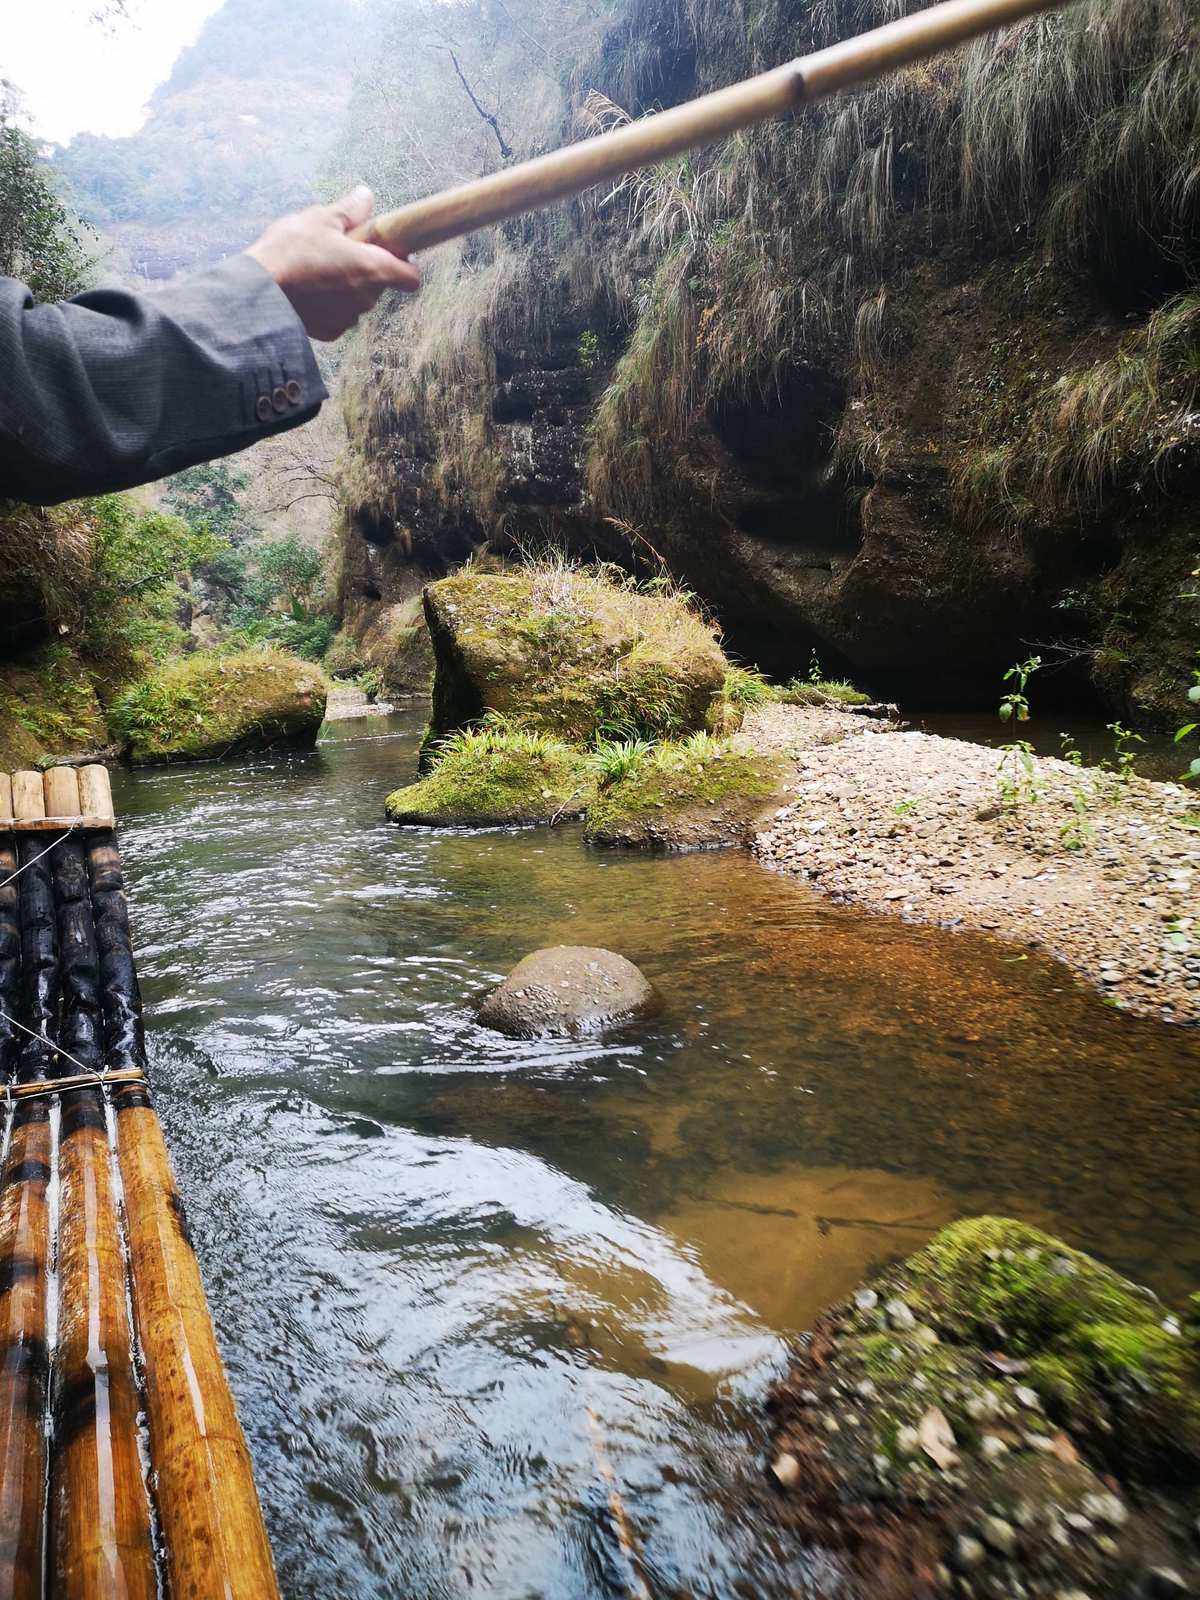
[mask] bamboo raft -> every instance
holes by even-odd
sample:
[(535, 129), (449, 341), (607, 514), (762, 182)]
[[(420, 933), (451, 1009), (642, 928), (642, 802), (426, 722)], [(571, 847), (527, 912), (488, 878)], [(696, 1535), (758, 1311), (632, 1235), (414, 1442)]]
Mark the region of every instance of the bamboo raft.
[(6, 1121), (0, 1184), (0, 1600), (270, 1600), (279, 1593), (247, 1449), (218, 1349), (182, 1205), (148, 1083), (140, 1004), (108, 772), (91, 766), (0, 775), (0, 1083)]

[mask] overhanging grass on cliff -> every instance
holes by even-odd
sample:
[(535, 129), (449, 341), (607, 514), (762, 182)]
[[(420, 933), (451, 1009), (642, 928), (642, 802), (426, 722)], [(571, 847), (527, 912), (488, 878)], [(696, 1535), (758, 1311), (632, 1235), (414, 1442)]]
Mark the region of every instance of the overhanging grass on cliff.
[[(636, 183), (631, 209), (642, 234), (674, 239), (642, 301), (632, 341), (598, 410), (588, 464), (589, 484), (602, 504), (631, 520), (643, 515), (664, 461), (683, 461), (686, 475), (703, 477), (704, 464), (687, 465), (690, 421), (722, 398), (757, 394), (766, 404), (782, 370), (807, 360), (833, 360), (865, 391), (888, 345), (885, 277), (897, 252), (915, 248), (914, 224), (930, 239), (964, 223), (1006, 244), (1035, 239), (1046, 258), (1095, 272), (1136, 300), (1200, 269), (1200, 19), (1184, 0), (1094, 2), (1021, 24), (928, 66), (909, 69), (850, 101), (813, 109), (793, 125), (740, 136), (686, 173), (674, 162)], [(732, 76), (878, 22), (909, 7), (826, 3), (809, 12), (812, 37), (785, 24), (792, 7), (770, 5), (751, 28), (709, 0), (699, 0), (696, 33), (722, 41), (722, 73)], [(847, 407), (838, 464), (878, 472), (884, 465), (886, 434)], [(1043, 463), (1065, 501), (1087, 491), (1089, 472)], [(1106, 446), (1119, 449), (1125, 429), (1116, 429)]]

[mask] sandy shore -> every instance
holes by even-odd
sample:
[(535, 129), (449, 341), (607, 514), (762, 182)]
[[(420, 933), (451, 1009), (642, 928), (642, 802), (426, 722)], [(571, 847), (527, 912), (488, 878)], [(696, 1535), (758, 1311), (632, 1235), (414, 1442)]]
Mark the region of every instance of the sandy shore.
[(1146, 781), (1049, 758), (1034, 758), (1032, 773), (999, 750), (868, 722), (839, 712), (773, 705), (751, 712), (741, 738), (755, 750), (784, 752), (795, 762), (795, 797), (758, 832), (753, 849), (765, 864), (804, 879), (835, 898), (910, 919), (979, 930), (1050, 953), (1097, 987), (1113, 1005), (1183, 1023), (1200, 1024), (1200, 794), (1179, 785)]

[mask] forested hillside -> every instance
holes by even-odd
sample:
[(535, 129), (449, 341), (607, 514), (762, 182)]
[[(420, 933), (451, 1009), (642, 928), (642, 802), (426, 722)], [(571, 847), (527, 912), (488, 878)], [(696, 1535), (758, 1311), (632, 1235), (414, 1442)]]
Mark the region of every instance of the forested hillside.
[(168, 80), (153, 94), (145, 127), (127, 139), (80, 134), (54, 160), (81, 215), (99, 229), (114, 251), (111, 266), (155, 279), (214, 260), (249, 243), (271, 217), (318, 198), (318, 176), (345, 111), (356, 48), (362, 41), (363, 8), (353, 0), (228, 0), (205, 25), (196, 43), (182, 53)]

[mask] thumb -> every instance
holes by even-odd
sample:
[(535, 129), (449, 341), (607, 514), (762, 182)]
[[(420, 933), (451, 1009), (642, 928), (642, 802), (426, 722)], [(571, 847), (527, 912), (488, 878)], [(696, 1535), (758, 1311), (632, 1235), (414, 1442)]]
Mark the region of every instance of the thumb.
[(371, 189), (365, 185), (359, 185), (338, 200), (325, 208), (330, 220), (344, 232), (349, 232), (367, 221), (373, 213), (374, 199)]

